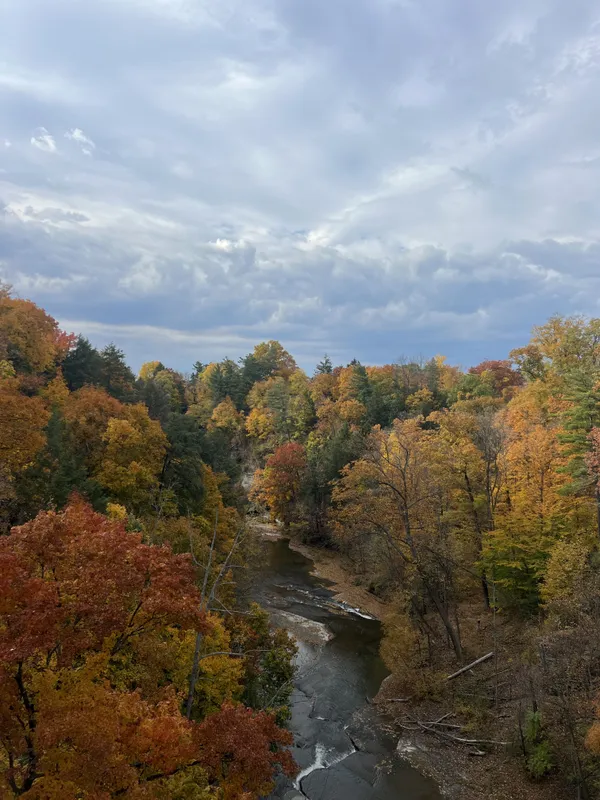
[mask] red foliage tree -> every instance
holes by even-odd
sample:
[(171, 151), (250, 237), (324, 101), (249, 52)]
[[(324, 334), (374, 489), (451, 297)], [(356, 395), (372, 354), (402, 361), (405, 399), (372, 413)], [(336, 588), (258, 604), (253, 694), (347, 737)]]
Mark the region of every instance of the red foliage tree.
[(507, 360), (488, 360), (482, 362), (478, 365), (469, 369), (469, 373), (489, 378), (496, 396), (502, 396), (506, 394), (512, 394), (515, 388), (523, 385), (524, 381), (523, 377), (519, 371), (513, 369), (511, 362)]
[[(0, 541), (0, 796), (52, 800), (88, 797), (103, 800), (114, 797), (150, 798), (172, 796), (167, 782), (200, 767), (204, 780), (237, 787), (231, 798), (268, 785), (276, 762), (290, 770), (288, 755), (277, 751), (290, 740), (267, 715), (253, 715), (228, 707), (204, 724), (190, 722), (181, 715), (181, 702), (164, 671), (150, 660), (185, 631), (208, 630), (208, 621), (199, 611), (200, 597), (190, 556), (175, 556), (169, 548), (144, 545), (137, 534), (127, 533), (123, 525), (96, 513), (80, 500), (75, 500), (61, 513), (42, 513)], [(228, 725), (240, 722), (240, 727), (228, 732)], [(145, 680), (137, 679), (143, 669)]]
[(290, 522), (299, 497), (301, 486), (306, 472), (307, 464), (306, 451), (303, 445), (296, 443), (288, 443), (279, 447), (268, 459), (264, 470), (257, 471), (253, 488), (251, 495), (268, 506), (273, 517), (281, 520), (287, 526)]
[(202, 748), (203, 762), (213, 780), (217, 780), (224, 792), (224, 800), (236, 800), (243, 796), (254, 797), (268, 794), (272, 785), (271, 778), (275, 764), (279, 764), (285, 773), (292, 776), (297, 770), (290, 752), (281, 748), (292, 744), (293, 738), (290, 733), (277, 727), (271, 714), (256, 712), (238, 705), (225, 704), (220, 711), (208, 717), (200, 726), (198, 740)]

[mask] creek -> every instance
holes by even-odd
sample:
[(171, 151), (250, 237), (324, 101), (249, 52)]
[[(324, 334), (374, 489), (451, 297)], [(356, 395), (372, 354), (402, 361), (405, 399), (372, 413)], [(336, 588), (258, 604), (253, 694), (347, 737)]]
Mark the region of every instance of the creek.
[(294, 736), (293, 754), (301, 770), (295, 781), (280, 778), (271, 798), (307, 797), (311, 800), (440, 800), (441, 795), (434, 783), (419, 773), (396, 754), (396, 739), (386, 732), (385, 722), (371, 703), (388, 671), (379, 655), (379, 646), (382, 634), (381, 623), (334, 599), (326, 581), (311, 574), (312, 561), (290, 548), (288, 539), (264, 540), (264, 555), (254, 594), (256, 600), (270, 612), (273, 623), (288, 630), (298, 643), (297, 668), (291, 700), (291, 718), (289, 726)]

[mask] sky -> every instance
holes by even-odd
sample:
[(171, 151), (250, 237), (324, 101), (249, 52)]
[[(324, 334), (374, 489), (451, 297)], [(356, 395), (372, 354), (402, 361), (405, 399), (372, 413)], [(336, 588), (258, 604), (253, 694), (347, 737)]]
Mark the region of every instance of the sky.
[(308, 370), (327, 352), (337, 364), (357, 358), (370, 365), (440, 353), (466, 367), (487, 358), (499, 358), (528, 341), (531, 328), (555, 313), (600, 315), (600, 0), (187, 0), (3, 0), (0, 39), (0, 277), (50, 312), (67, 330), (85, 333), (98, 347), (114, 340), (135, 367), (152, 358), (186, 371), (195, 362), (243, 356), (259, 341), (278, 338)]

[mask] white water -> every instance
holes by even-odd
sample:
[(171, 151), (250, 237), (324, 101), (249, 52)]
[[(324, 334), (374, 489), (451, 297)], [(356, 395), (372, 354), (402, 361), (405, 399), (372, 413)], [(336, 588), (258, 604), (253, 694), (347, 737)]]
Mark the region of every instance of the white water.
[(323, 744), (317, 743), (315, 750), (315, 758), (312, 764), (311, 764), (299, 773), (295, 781), (295, 788), (301, 789), (301, 783), (303, 779), (316, 770), (327, 768), (339, 763), (349, 756), (356, 752), (356, 748), (352, 747), (348, 751), (329, 758), (329, 753)]
[(294, 631), (301, 630), (308, 642), (324, 644), (333, 639), (333, 634), (329, 628), (325, 624), (299, 616), (290, 612), (278, 610), (278, 615), (284, 618), (287, 622), (288, 631), (294, 634)]

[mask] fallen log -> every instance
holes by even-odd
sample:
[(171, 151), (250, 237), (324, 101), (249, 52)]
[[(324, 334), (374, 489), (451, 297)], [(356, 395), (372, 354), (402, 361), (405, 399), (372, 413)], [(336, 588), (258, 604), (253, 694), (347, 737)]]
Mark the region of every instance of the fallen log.
[(431, 722), (422, 723), (427, 726), (448, 727), (446, 728), (462, 729), (461, 725), (444, 722), (431, 721)]
[(417, 721), (417, 725), (422, 729), (426, 731), (458, 743), (476, 746), (476, 745), (491, 744), (506, 746), (510, 743), (497, 740), (473, 739), (469, 739), (456, 736), (447, 732), (437, 730), (421, 722)]
[(479, 658), (452, 674), (446, 677), (446, 681), (452, 680), (457, 677), (468, 671), (474, 667), (479, 665), (489, 660), (495, 655), (494, 651), (493, 651)]

